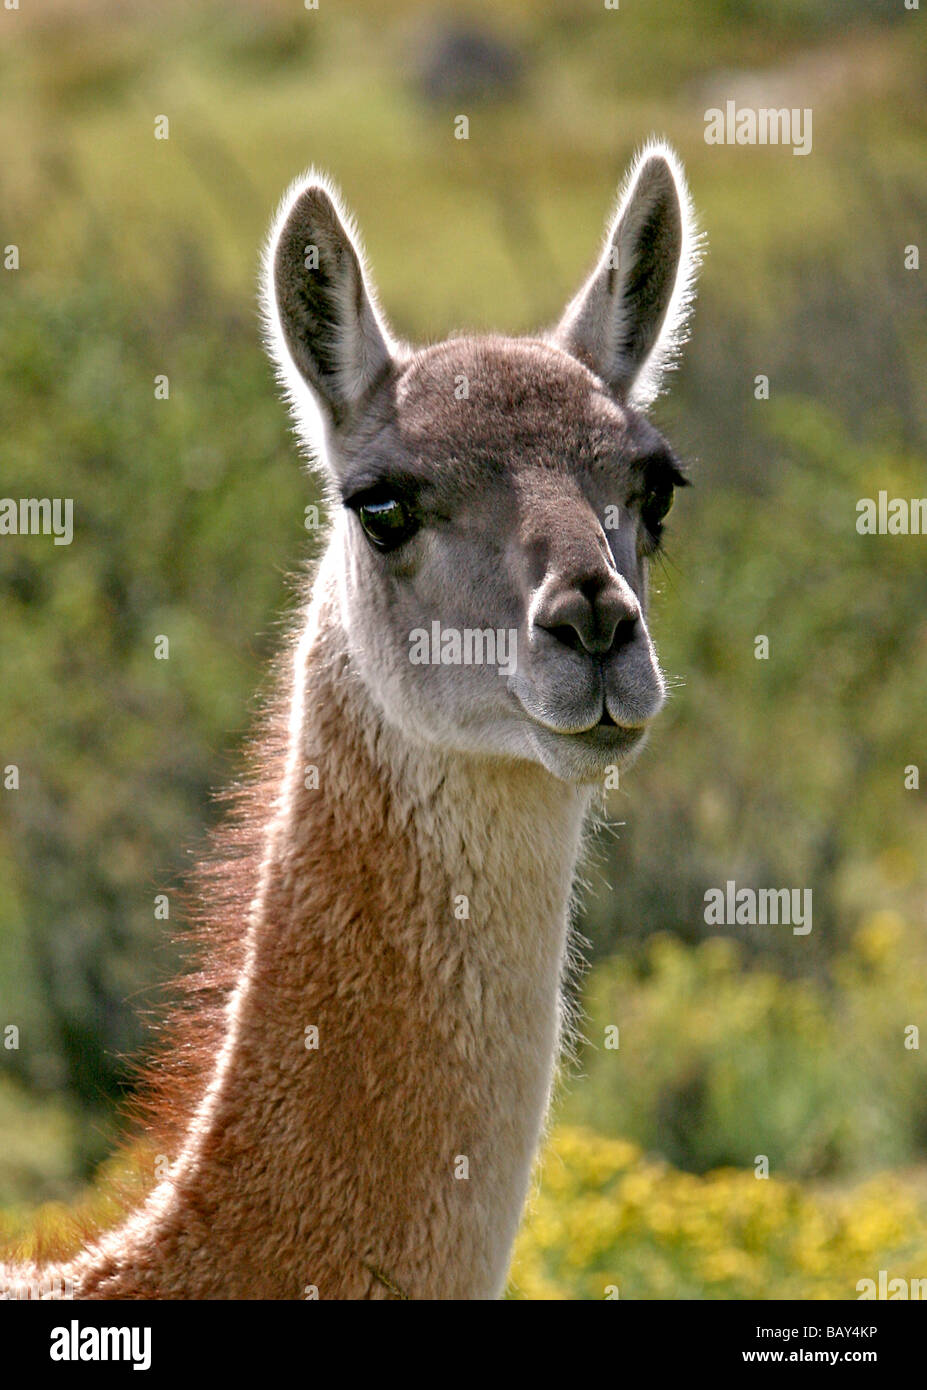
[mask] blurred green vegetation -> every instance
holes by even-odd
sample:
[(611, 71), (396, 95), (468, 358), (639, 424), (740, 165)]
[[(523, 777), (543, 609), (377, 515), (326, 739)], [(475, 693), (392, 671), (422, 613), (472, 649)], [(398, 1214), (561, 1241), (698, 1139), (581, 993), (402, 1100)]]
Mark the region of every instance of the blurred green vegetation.
[[(75, 543), (5, 537), (0, 551), (0, 767), (19, 766), (20, 790), (0, 792), (0, 1025), (20, 1028), (19, 1049), (0, 1051), (0, 1200), (22, 1216), (29, 1204), (73, 1197), (111, 1147), (132, 1063), (178, 956), (154, 910), (155, 894), (175, 891), (216, 813), (209, 792), (229, 781), (296, 570), (316, 549), (302, 516), (318, 489), (299, 461), (259, 340), (254, 276), (270, 213), (291, 178), (311, 162), (332, 173), (358, 216), (385, 307), (398, 332), (421, 342), (460, 327), (522, 332), (553, 321), (590, 263), (616, 183), (637, 143), (656, 129), (679, 147), (709, 241), (690, 348), (655, 415), (689, 463), (696, 486), (678, 499), (653, 603), (656, 638), (675, 692), (639, 765), (614, 796), (590, 861), (582, 929), (591, 942), (585, 1047), (565, 1102), (568, 1119), (608, 1137), (584, 1143), (635, 1142), (633, 1168), (671, 1162), (670, 1192), (746, 1192), (757, 1152), (770, 1155), (776, 1191), (798, 1224), (816, 1220), (822, 1182), (866, 1196), (865, 1175), (892, 1168), (918, 1191), (927, 1142), (924, 1065), (901, 1034), (925, 1018), (926, 793), (904, 788), (905, 766), (926, 767), (923, 712), (927, 675), (927, 576), (923, 539), (856, 535), (858, 497), (924, 495), (926, 326), (921, 280), (902, 261), (925, 227), (925, 26), (898, 4), (828, 0), (604, 7), (568, 0), (425, 6), (394, 0), (303, 9), (285, 0), (126, 7), (61, 1), (2, 15), (0, 246), (19, 246), (20, 270), (0, 272), (1, 494), (74, 497)], [(637, 1234), (617, 1282), (626, 1296), (805, 1288), (784, 1236), (775, 1253), (669, 1268), (654, 1235)], [(704, 145), (703, 112), (731, 95), (743, 103), (813, 107), (814, 153)], [(704, 891), (727, 882), (814, 890), (814, 928), (806, 938), (782, 928), (706, 928)], [(612, 1256), (567, 1271), (553, 1236), (533, 1237), (529, 1222), (515, 1273), (530, 1296), (598, 1297)], [(461, 31), (500, 46), (497, 66), (462, 61)], [(602, 1198), (599, 1243), (639, 1229)], [(544, 1184), (561, 1217), (587, 1180), (579, 1157), (575, 1187)], [(816, 1287), (837, 1288), (838, 1242)], [(453, 140), (453, 115), (470, 115), (470, 141)], [(622, 1029), (617, 1053), (601, 1048), (606, 1024)], [(152, 659), (157, 635), (170, 635), (170, 662)], [(755, 635), (769, 636), (770, 660), (754, 659)], [(877, 1223), (865, 1256), (882, 1268)], [(753, 395), (758, 373), (770, 377), (770, 400)], [(152, 135), (160, 114), (170, 117), (170, 140)], [(158, 375), (169, 376), (169, 400), (154, 398)]]
[(833, 960), (827, 989), (810, 978), (787, 978), (766, 967), (744, 971), (741, 944), (723, 937), (704, 941), (694, 949), (667, 935), (656, 935), (637, 966), (621, 954), (597, 968), (588, 990), (583, 1079), (564, 1102), (566, 1115), (618, 1137), (625, 1137), (687, 1169), (702, 1173), (721, 1167), (753, 1168), (757, 1155), (765, 1155), (772, 1170), (811, 1180), (858, 1175), (882, 1166), (910, 1166), (922, 1161), (927, 1143), (927, 1062), (922, 1051), (906, 1044), (906, 1029), (927, 1013), (927, 947), (922, 932), (896, 913), (883, 909), (862, 920), (850, 949)]

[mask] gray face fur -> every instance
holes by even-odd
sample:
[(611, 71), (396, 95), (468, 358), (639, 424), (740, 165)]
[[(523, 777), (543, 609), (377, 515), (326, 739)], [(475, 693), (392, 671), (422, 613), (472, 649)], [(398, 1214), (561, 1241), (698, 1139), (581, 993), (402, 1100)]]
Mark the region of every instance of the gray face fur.
[(267, 248), (265, 299), (270, 345), (307, 446), (325, 467), (336, 516), (331, 543), (341, 577), (342, 619), (358, 671), (385, 718), (414, 738), (461, 751), (534, 760), (565, 781), (590, 782), (633, 758), (664, 699), (664, 684), (646, 625), (647, 570), (675, 484), (684, 481), (668, 445), (640, 412), (659, 388), (660, 374), (682, 337), (697, 254), (688, 195), (678, 162), (666, 147), (649, 146), (630, 170), (599, 263), (553, 333), (537, 339), (459, 337), (417, 352), (392, 342), (368, 284), (354, 236), (330, 186), (313, 174), (295, 184), (282, 205)]

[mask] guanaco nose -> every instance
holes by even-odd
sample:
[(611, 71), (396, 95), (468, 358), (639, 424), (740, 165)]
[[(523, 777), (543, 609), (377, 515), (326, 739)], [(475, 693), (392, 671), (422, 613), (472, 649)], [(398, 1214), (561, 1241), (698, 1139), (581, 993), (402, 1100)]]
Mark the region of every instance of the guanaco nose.
[(620, 650), (636, 637), (642, 611), (634, 592), (620, 574), (603, 563), (581, 572), (555, 572), (547, 576), (542, 586), (533, 616), (535, 625), (544, 629), (569, 648), (601, 656)]

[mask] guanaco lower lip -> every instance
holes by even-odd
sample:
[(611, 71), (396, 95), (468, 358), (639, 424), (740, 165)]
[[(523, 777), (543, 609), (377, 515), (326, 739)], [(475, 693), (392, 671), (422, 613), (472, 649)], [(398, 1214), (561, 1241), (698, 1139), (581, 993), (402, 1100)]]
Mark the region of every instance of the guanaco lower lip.
[(549, 733), (565, 738), (577, 739), (606, 746), (625, 746), (639, 740), (647, 731), (647, 724), (622, 724), (612, 720), (606, 723), (600, 720), (594, 724), (581, 728), (563, 728), (546, 722), (530, 714), (528, 716), (532, 723)]
[(646, 732), (646, 725), (625, 725), (612, 722), (608, 724), (601, 723), (572, 736), (587, 742), (608, 747), (627, 747), (639, 741)]

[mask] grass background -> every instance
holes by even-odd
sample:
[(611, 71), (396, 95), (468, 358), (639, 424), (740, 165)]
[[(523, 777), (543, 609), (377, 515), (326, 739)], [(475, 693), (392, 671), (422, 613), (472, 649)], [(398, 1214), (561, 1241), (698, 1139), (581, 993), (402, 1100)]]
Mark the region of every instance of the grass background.
[[(20, 789), (0, 791), (0, 1029), (18, 1028), (18, 1047), (0, 1047), (0, 1228), (17, 1240), (85, 1205), (119, 1131), (118, 1107), (177, 956), (153, 910), (156, 893), (174, 894), (216, 811), (209, 793), (229, 779), (289, 594), (286, 578), (315, 548), (302, 519), (317, 490), (299, 463), (259, 340), (255, 293), (258, 248), (282, 190), (310, 162), (332, 173), (358, 217), (384, 304), (397, 332), (421, 343), (461, 328), (530, 331), (555, 319), (592, 259), (617, 181), (637, 145), (653, 130), (670, 138), (684, 159), (708, 243), (690, 349), (655, 417), (690, 463), (696, 485), (675, 507), (654, 603), (656, 637), (674, 694), (640, 764), (624, 781), (588, 870), (583, 924), (593, 967), (583, 987), (587, 1040), (560, 1099), (558, 1123), (512, 1267), (515, 1296), (743, 1297), (852, 1296), (861, 1277), (927, 1275), (927, 1067), (904, 1030), (927, 1025), (927, 792), (905, 788), (905, 768), (924, 768), (927, 582), (924, 537), (859, 537), (857, 499), (925, 494), (925, 321), (922, 272), (905, 269), (905, 248), (924, 241), (924, 16), (894, 0), (803, 0), (602, 5), (578, 0), (440, 5), (230, 0), (190, 5), (41, 2), (0, 13), (0, 247), (18, 246), (19, 269), (0, 271), (0, 493), (74, 497), (75, 543), (5, 536), (0, 545), (0, 767), (17, 766)], [(705, 927), (704, 891), (726, 883), (813, 889), (814, 931)], [(704, 111), (726, 102), (813, 109), (813, 152), (704, 144)], [(171, 634), (171, 661), (152, 659), (159, 633)], [(470, 140), (452, 138), (458, 113), (470, 117)], [(755, 635), (770, 637), (770, 660), (754, 659)], [(168, 374), (170, 400), (154, 399), (157, 375)], [(168, 115), (170, 139), (154, 140), (157, 116)], [(769, 401), (754, 396), (759, 373), (770, 377)], [(756, 1155), (769, 1158), (770, 1178), (754, 1178)]]

